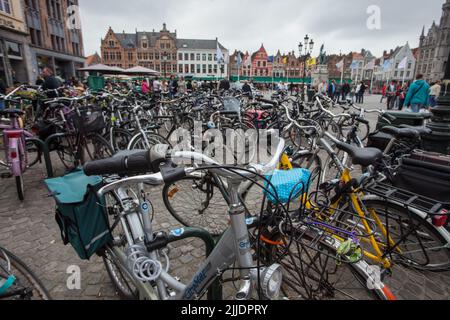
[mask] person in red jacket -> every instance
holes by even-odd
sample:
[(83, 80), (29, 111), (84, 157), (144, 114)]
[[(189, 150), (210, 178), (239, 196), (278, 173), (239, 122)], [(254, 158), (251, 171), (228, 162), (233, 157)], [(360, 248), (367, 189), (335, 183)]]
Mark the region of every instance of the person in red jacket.
[(382, 96), (380, 102), (381, 103), (383, 103), (383, 101), (386, 97), (387, 88), (387, 84), (385, 83), (382, 88)]
[(144, 79), (142, 83), (141, 89), (142, 93), (146, 95), (150, 92), (150, 88), (148, 83), (146, 79)]

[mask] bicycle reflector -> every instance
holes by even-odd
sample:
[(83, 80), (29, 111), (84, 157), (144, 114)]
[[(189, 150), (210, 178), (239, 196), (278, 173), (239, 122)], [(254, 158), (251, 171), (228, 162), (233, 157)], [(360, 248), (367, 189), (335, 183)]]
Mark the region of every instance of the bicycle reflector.
[(18, 130), (13, 130), (11, 131), (6, 131), (6, 135), (8, 139), (22, 138), (21, 137), (22, 135), (22, 131)]
[(432, 220), (433, 220), (433, 225), (436, 227), (443, 227), (447, 224), (448, 216), (449, 211), (445, 209), (442, 209), (439, 214), (434, 216)]

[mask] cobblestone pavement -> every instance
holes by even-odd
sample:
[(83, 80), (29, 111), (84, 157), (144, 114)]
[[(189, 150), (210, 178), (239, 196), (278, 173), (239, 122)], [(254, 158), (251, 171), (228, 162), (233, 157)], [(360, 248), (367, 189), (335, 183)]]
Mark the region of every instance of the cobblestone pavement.
[[(87, 299), (91, 300), (118, 299), (114, 289), (111, 284), (101, 259), (94, 256), (91, 261), (85, 262), (80, 260), (70, 246), (64, 246), (61, 240), (60, 233), (54, 218), (54, 201), (49, 197), (43, 182), (45, 169), (43, 165), (38, 165), (28, 171), (25, 176), (26, 199), (23, 203), (17, 200), (14, 179), (2, 179), (0, 183), (0, 244), (20, 257), (31, 267), (42, 280), (55, 299)], [(388, 281), (395, 293), (402, 299), (450, 299), (450, 273), (435, 274), (431, 273), (420, 273), (400, 268), (399, 273), (403, 276)], [(173, 247), (170, 254), (172, 274), (186, 280), (191, 277), (204, 257), (204, 245), (196, 240), (186, 240)], [(153, 204), (156, 210), (156, 230), (162, 229), (166, 230), (180, 227), (179, 223), (167, 212), (162, 201), (160, 190), (152, 190)], [(68, 277), (67, 269), (74, 265), (80, 267), (82, 273), (81, 290), (69, 290), (66, 285)], [(369, 97), (367, 103), (369, 107), (378, 107), (379, 97)], [(249, 204), (250, 207), (257, 206), (258, 200), (256, 199)], [(61, 168), (57, 168), (61, 174)]]

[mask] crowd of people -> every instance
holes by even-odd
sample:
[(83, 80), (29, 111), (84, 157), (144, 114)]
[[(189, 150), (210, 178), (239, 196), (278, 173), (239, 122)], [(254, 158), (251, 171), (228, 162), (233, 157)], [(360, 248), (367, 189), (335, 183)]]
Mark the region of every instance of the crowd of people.
[(382, 89), (382, 96), (380, 102), (381, 104), (386, 99), (386, 105), (388, 110), (397, 110), (401, 111), (406, 110), (418, 113), (422, 110), (425, 110), (436, 107), (437, 103), (437, 99), (441, 93), (442, 89), (441, 81), (436, 81), (430, 85), (423, 79), (423, 75), (419, 74), (414, 82), (410, 82), (410, 81), (402, 83), (394, 80), (389, 83), (384, 85)]
[[(385, 103), (388, 110), (406, 110), (414, 112), (435, 107), (437, 104), (437, 100), (442, 90), (441, 80), (430, 84), (424, 80), (422, 75), (417, 75), (415, 82), (399, 82), (394, 80), (384, 84), (381, 91), (382, 96), (380, 102)], [(302, 94), (306, 97), (310, 97), (315, 93), (326, 95), (336, 101), (351, 99), (354, 103), (363, 104), (365, 95), (369, 87), (365, 82), (354, 83), (348, 82), (338, 83), (333, 79), (331, 82), (323, 81), (316, 86), (308, 84), (281, 83), (253, 83), (249, 81), (243, 81), (238, 89), (248, 94), (252, 94), (257, 90), (263, 93), (269, 91), (275, 91), (293, 94)], [(233, 86), (227, 78), (220, 81), (199, 81), (171, 75), (168, 80), (156, 77), (139, 81), (127, 81), (120, 84), (128, 89), (139, 91), (144, 94), (167, 92), (170, 97), (199, 90), (229, 90)], [(82, 93), (87, 87), (87, 83), (84, 83), (73, 77), (66, 81), (55, 75), (50, 68), (44, 68), (35, 85), (40, 85), (45, 90), (55, 90), (65, 85), (74, 88), (75, 92)], [(9, 91), (4, 81), (0, 77), (0, 94), (5, 94)], [(114, 82), (106, 80), (106, 89), (112, 89)], [(53, 93), (49, 92), (50, 98)]]

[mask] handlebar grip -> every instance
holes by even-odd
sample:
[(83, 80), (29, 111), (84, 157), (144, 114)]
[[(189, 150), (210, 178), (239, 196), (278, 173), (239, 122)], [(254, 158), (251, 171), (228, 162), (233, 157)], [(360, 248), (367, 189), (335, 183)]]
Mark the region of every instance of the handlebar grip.
[(112, 158), (94, 161), (86, 163), (83, 168), (86, 175), (90, 176), (97, 175), (132, 174), (153, 172), (153, 167), (150, 158), (150, 153), (147, 151), (124, 151), (126, 152), (121, 152)]

